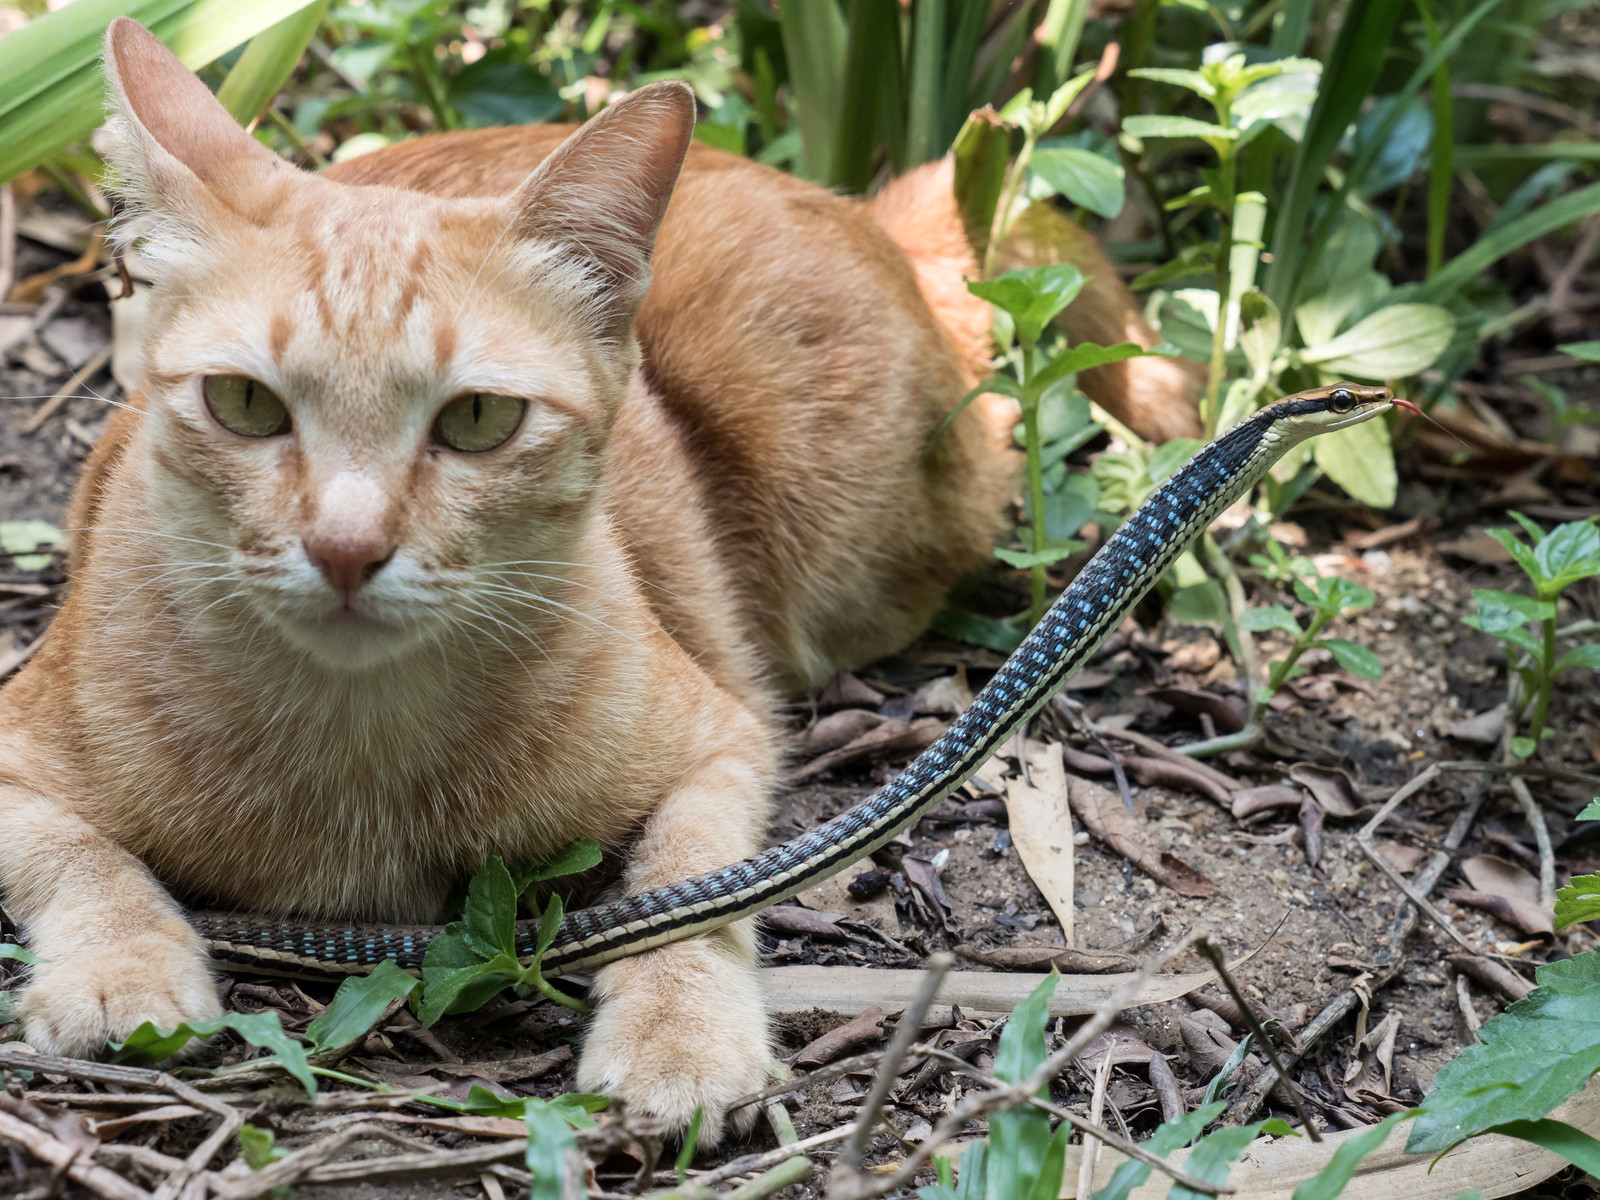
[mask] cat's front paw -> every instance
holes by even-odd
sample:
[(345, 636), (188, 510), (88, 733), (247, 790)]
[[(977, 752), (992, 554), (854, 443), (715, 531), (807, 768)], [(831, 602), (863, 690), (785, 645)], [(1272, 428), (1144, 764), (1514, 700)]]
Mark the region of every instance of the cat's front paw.
[[(578, 1084), (583, 1090), (603, 1093), (634, 1111), (649, 1114), (677, 1133), (688, 1126), (697, 1108), (705, 1109), (698, 1144), (709, 1147), (720, 1141), (733, 1100), (767, 1085), (772, 1059), (768, 1025), (754, 966), (697, 943), (698, 939), (652, 951), (602, 969), (597, 982), (601, 1000), (579, 1063)], [(734, 1128), (747, 1133), (760, 1112), (760, 1105), (748, 1105), (730, 1114)]]
[(213, 1019), (223, 1012), (205, 955), (191, 938), (149, 934), (118, 945), (105, 945), (52, 958), (47, 947), (40, 947), (41, 956), (50, 960), (31, 968), (31, 980), (19, 996), (18, 1009), (26, 1041), (41, 1053), (79, 1057), (93, 1055), (109, 1041), (123, 1041), (146, 1020), (167, 1031), (181, 1023)]

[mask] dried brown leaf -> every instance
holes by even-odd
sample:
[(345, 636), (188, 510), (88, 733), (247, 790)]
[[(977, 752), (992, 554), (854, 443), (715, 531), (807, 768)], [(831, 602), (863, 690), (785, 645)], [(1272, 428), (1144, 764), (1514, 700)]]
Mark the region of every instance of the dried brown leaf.
[(1068, 778), (1069, 803), (1092, 833), (1110, 848), (1123, 855), (1153, 878), (1183, 895), (1195, 898), (1206, 898), (1220, 894), (1220, 889), (1200, 872), (1161, 850), (1151, 833), (1132, 816), (1110, 792), (1087, 780)]
[(1019, 778), (1008, 781), (1006, 800), (1011, 838), (1025, 869), (1056, 916), (1068, 946), (1074, 941), (1074, 834), (1068, 797), (1062, 745), (1029, 745), (1030, 779)]

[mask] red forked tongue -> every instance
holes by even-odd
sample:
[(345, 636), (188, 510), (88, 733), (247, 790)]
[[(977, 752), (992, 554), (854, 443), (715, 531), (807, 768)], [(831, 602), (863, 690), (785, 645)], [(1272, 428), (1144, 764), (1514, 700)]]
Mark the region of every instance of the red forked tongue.
[(1461, 437), (1425, 412), (1413, 402), (1402, 398), (1394, 397), (1391, 402), (1396, 405), (1406, 409), (1448, 434), (1470, 451), (1472, 447)]
[(1394, 397), (1391, 402), (1414, 413), (1420, 417), (1428, 416), (1414, 403), (1405, 399)]

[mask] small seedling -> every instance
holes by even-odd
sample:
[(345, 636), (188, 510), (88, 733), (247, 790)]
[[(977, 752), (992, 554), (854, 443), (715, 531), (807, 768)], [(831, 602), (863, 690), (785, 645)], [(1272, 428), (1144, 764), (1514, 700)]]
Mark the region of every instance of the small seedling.
[(1557, 626), (1557, 605), (1562, 592), (1574, 582), (1600, 575), (1600, 529), (1595, 518), (1559, 525), (1548, 534), (1521, 513), (1509, 513), (1528, 534), (1532, 543), (1524, 543), (1512, 530), (1489, 530), (1489, 534), (1502, 544), (1532, 583), (1534, 596), (1487, 589), (1473, 590), (1477, 610), (1462, 622), (1501, 641), (1506, 656), (1508, 677), (1519, 680), (1521, 685), (1508, 716), (1508, 725), (1514, 732), (1532, 705), (1528, 734), (1513, 736), (1510, 749), (1517, 757), (1530, 758), (1543, 738), (1554, 735), (1546, 726), (1549, 703), (1557, 676), (1573, 666), (1600, 669), (1600, 643), (1582, 643), (1558, 656), (1558, 643), (1570, 639)]
[(1311, 610), (1309, 623), (1303, 627), (1290, 611), (1277, 605), (1248, 609), (1239, 616), (1239, 624), (1244, 631), (1259, 632), (1275, 629), (1288, 633), (1293, 639), (1286, 657), (1271, 662), (1266, 683), (1259, 691), (1255, 703), (1264, 704), (1290, 680), (1306, 672), (1298, 660), (1312, 648), (1326, 649), (1341, 667), (1362, 678), (1375, 679), (1381, 675), (1381, 662), (1371, 650), (1347, 639), (1322, 637), (1321, 632), (1334, 618), (1347, 617), (1371, 607), (1376, 597), (1369, 589), (1345, 579), (1312, 574), (1309, 578), (1293, 577), (1293, 588), (1297, 598)]

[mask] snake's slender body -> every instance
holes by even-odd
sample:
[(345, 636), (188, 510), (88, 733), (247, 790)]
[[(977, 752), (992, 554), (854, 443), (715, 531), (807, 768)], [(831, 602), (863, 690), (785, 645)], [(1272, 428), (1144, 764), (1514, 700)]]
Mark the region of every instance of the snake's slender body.
[[(1307, 437), (1368, 419), (1396, 403), (1388, 389), (1340, 384), (1291, 397), (1260, 412), (1205, 447), (1155, 491), (1099, 550), (959, 718), (902, 772), (867, 799), (817, 828), (741, 862), (662, 888), (566, 915), (542, 962), (547, 974), (587, 969), (751, 915), (817, 884), (881, 847), (956, 789), (1050, 699), (1102, 642), (1180, 553), (1217, 515), (1250, 489), (1288, 448)], [(219, 958), (254, 969), (311, 970), (327, 973), (363, 973), (388, 958), (407, 968), (418, 967), (438, 927), (316, 925), (224, 914), (196, 913), (190, 919)], [(518, 925), (518, 952), (533, 954), (537, 923)]]

